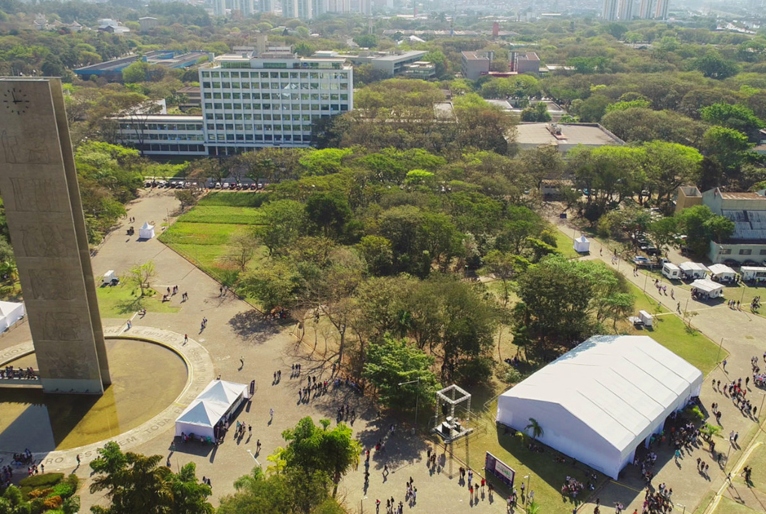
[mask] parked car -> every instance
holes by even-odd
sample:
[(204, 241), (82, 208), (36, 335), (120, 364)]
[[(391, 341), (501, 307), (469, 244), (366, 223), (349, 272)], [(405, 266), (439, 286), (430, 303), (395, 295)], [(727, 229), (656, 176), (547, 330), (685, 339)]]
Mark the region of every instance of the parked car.
[(660, 251), (654, 246), (650, 245), (643, 248), (642, 249), (647, 255), (651, 256), (655, 256), (660, 254)]
[(758, 267), (759, 265), (756, 261), (752, 260), (747, 260), (742, 263), (742, 266), (745, 266)]
[(651, 265), (651, 261), (646, 257), (642, 256), (635, 256), (633, 259), (633, 263), (638, 266), (649, 266)]
[(732, 259), (725, 259), (723, 262), (724, 265), (731, 267), (739, 267), (740, 265), (741, 264), (737, 261)]

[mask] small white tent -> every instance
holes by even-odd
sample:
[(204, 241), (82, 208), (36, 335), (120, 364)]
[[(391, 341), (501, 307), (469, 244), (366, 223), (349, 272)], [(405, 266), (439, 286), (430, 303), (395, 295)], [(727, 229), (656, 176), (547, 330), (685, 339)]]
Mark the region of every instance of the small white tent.
[(139, 239), (151, 239), (155, 237), (154, 226), (149, 224), (150, 223), (146, 222), (139, 228)]
[(632, 461), (638, 446), (647, 443), (650, 436), (661, 431), (668, 416), (685, 406), (693, 396), (698, 396), (703, 380), (702, 372), (648, 336), (594, 336), (546, 366), (501, 395), (498, 400), (497, 422), (523, 432), (533, 419), (543, 429), (539, 441), (616, 479), (626, 464)]
[(25, 315), (25, 309), (23, 303), (10, 302), (0, 301), (0, 332), (3, 332), (7, 330)]
[(723, 285), (706, 278), (707, 279), (698, 279), (691, 283), (691, 290), (693, 294), (698, 294), (705, 298), (717, 298), (723, 296)]
[(588, 239), (583, 235), (582, 235), (574, 240), (574, 250), (578, 253), (589, 253), (589, 249), (590, 243)]
[(218, 380), (213, 380), (181, 414), (177, 419), (175, 425), (175, 436), (194, 434), (195, 437), (215, 439), (215, 426), (220, 420), (234, 412), (250, 396), (248, 385)]
[(736, 280), (737, 275), (736, 271), (729, 267), (723, 264), (718, 263), (709, 266), (709, 270), (711, 274), (711, 278), (716, 281), (721, 282), (732, 282)]
[(699, 263), (689, 262), (684, 262), (679, 265), (680, 270), (683, 272), (684, 276), (688, 279), (692, 279), (705, 278), (707, 274), (708, 270), (705, 266)]

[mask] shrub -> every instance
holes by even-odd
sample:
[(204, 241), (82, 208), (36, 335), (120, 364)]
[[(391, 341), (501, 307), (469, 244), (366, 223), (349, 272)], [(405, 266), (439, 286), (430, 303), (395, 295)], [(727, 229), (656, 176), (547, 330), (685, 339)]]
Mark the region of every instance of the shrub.
[(515, 384), (519, 382), (524, 378), (522, 374), (515, 368), (509, 365), (505, 368), (501, 378), (503, 381), (509, 384)]
[(65, 481), (54, 486), (49, 496), (59, 496), (62, 498), (67, 498), (73, 495), (75, 491), (70, 484)]
[(52, 486), (62, 481), (64, 477), (64, 473), (43, 473), (45, 474), (32, 475), (21, 480), (20, 479), (19, 485), (23, 487), (39, 488), (46, 486)]
[(700, 429), (700, 433), (702, 433), (709, 441), (713, 437), (717, 435), (721, 432), (722, 428), (718, 426), (710, 425), (709, 423), (705, 423), (705, 425)]
[(79, 479), (76, 474), (71, 474), (66, 478), (65, 482), (71, 486), (73, 491), (77, 490), (79, 486)]
[(59, 495), (55, 495), (45, 499), (44, 504), (45, 509), (56, 509), (60, 507), (63, 503), (63, 499)]
[(39, 489), (35, 489), (28, 492), (26, 496), (31, 499), (38, 498), (44, 498), (51, 494), (54, 488), (41, 488)]
[(73, 496), (64, 500), (62, 507), (63, 514), (77, 514), (80, 509), (80, 500), (79, 496)]

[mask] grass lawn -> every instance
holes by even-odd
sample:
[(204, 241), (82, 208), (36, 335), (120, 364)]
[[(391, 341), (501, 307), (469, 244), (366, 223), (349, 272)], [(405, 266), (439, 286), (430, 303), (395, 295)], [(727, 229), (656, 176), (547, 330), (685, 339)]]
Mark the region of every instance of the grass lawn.
[(138, 298), (138, 291), (129, 286), (121, 284), (117, 286), (99, 287), (97, 291), (100, 312), (103, 318), (119, 318), (134, 313), (142, 307), (151, 312), (172, 313), (178, 312), (181, 308), (171, 302), (161, 302), (161, 295), (158, 294), (153, 297)]
[(184, 214), (159, 237), (161, 241), (196, 265), (205, 272), (220, 281), (227, 281), (236, 271), (225, 259), (229, 249), (228, 243), (234, 235), (245, 233), (261, 221), (260, 211), (256, 207), (268, 196), (251, 192), (214, 192), (203, 197), (197, 205)]
[(722, 497), (713, 514), (752, 514), (756, 512), (763, 512), (760, 508), (756, 510), (747, 506), (738, 503), (726, 497)]
[(552, 231), (556, 237), (557, 248), (565, 258), (571, 259), (580, 257), (581, 255), (574, 251), (573, 243), (573, 239), (569, 236), (557, 229)]
[[(481, 470), (483, 476), (485, 453), (487, 450), (516, 471), (516, 488), (520, 491), (520, 484), (528, 482), (524, 477), (529, 475), (529, 489), (535, 491), (535, 500), (545, 508), (545, 512), (551, 514), (571, 514), (574, 504), (569, 497), (564, 497), (559, 493), (566, 476), (571, 476), (585, 484), (594, 471), (579, 463), (576, 468), (572, 467), (570, 458), (566, 463), (556, 462), (555, 457), (563, 457), (560, 453), (546, 447), (544, 453), (534, 452), (527, 448), (529, 438), (504, 433), (504, 428), (498, 428), (494, 421), (494, 413), (498, 404), (496, 399), (488, 405), (488, 411), (475, 420), (478, 427), (475, 433), (468, 438), (454, 443), (454, 456), (463, 461), (467, 461), (472, 469)], [(505, 494), (505, 488), (490, 477), (494, 487)], [(598, 481), (597, 487), (606, 481), (607, 477), (597, 472)], [(584, 492), (578, 500), (586, 499), (588, 494)]]
[(655, 326), (653, 330), (637, 330), (631, 326), (625, 325), (629, 333), (634, 334), (648, 335), (702, 371), (705, 376), (716, 366), (717, 362), (725, 359), (729, 353), (722, 349), (719, 356), (719, 345), (715, 343), (696, 330), (690, 332), (683, 320), (663, 307), (658, 309), (657, 303), (637, 287), (631, 284), (632, 291), (636, 298), (635, 311), (643, 310), (661, 315), (655, 317)]

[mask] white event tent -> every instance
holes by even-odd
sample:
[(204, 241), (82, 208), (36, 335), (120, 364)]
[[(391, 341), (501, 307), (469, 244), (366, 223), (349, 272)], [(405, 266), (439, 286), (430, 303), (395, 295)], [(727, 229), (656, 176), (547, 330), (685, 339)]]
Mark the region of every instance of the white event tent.
[(501, 395), (498, 401), (497, 422), (523, 432), (533, 418), (543, 430), (539, 441), (616, 479), (624, 466), (632, 461), (638, 446), (647, 443), (651, 435), (661, 431), (668, 416), (686, 405), (691, 398), (698, 395), (703, 381), (703, 374), (690, 364), (647, 336), (593, 336)]
[(686, 278), (690, 279), (705, 278), (707, 274), (708, 270), (705, 266), (699, 263), (689, 262), (684, 262), (679, 265), (679, 267), (686, 277)]
[(717, 263), (718, 264), (713, 264), (708, 268), (711, 274), (712, 278), (718, 281), (725, 282), (734, 281), (737, 276), (737, 272), (729, 266), (723, 264)]
[(182, 413), (177, 419), (175, 425), (175, 436), (194, 434), (195, 437), (209, 438), (215, 441), (215, 425), (222, 419), (235, 411), (249, 396), (249, 389), (248, 385), (218, 380), (213, 380)]
[(0, 301), (0, 332), (3, 332), (8, 329), (25, 315), (25, 307), (23, 303)]
[(723, 292), (724, 286), (709, 279), (705, 278), (706, 279), (698, 279), (691, 283), (690, 287), (693, 293), (696, 292), (711, 299), (723, 296)]
[(151, 239), (155, 237), (154, 225), (152, 225), (146, 222), (139, 228), (139, 239)]

